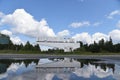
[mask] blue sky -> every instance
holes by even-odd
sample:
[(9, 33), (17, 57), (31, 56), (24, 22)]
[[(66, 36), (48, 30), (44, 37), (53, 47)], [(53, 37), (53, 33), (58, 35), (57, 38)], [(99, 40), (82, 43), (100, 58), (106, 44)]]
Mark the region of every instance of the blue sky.
[(29, 40), (33, 43), (35, 42), (36, 37), (40, 36), (53, 37), (57, 36), (58, 37), (71, 37), (75, 39), (76, 40), (80, 40), (86, 43), (92, 43), (93, 41), (97, 41), (103, 38), (108, 41), (110, 35), (115, 43), (116, 43), (120, 42), (120, 1), (118, 0), (13, 0), (15, 1), (9, 0), (0, 0), (0, 27), (1, 33), (7, 34), (11, 36), (11, 40), (15, 43), (25, 42)]

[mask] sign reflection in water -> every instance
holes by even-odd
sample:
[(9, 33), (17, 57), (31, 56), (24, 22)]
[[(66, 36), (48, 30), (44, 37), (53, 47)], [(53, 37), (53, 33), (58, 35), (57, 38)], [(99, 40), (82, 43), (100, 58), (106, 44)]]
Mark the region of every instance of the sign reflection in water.
[[(8, 67), (6, 67), (6, 72), (3, 73), (3, 71), (0, 75), (0, 80), (119, 80), (120, 78), (120, 73), (119, 75), (120, 67), (120, 66), (116, 64), (115, 65), (113, 64), (99, 63), (95, 63), (96, 60), (77, 60), (80, 62), (81, 66), (80, 68), (75, 68), (75, 71), (71, 72), (67, 71), (69, 72), (62, 71), (64, 72), (57, 72), (57, 70), (53, 72), (46, 71), (42, 72), (40, 71), (36, 71), (35, 67), (36, 65), (36, 63), (35, 62), (39, 60), (34, 61), (36, 60), (29, 60), (28, 61), (26, 60), (17, 61), (16, 59), (16, 63), (12, 60)], [(52, 61), (52, 59), (48, 60), (50, 59), (44, 59), (39, 61), (43, 61), (45, 63), (50, 62), (50, 63), (55, 61)], [(4, 69), (4, 66), (8, 65), (8, 63), (4, 63), (4, 64), (0, 62), (1, 64), (0, 66), (3, 66)], [(26, 62), (30, 63), (26, 66)], [(2, 70), (1, 68), (0, 70)]]

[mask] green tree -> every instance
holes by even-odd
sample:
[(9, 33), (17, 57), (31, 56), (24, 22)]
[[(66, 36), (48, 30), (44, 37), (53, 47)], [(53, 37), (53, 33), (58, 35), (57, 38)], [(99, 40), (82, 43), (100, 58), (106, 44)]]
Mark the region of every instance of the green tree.
[(29, 42), (28, 40), (23, 48), (23, 50), (29, 51), (33, 51), (34, 48)]
[(96, 53), (100, 52), (100, 48), (98, 44), (94, 41), (94, 44), (89, 45), (89, 50), (94, 53), (95, 53), (98, 52)]
[(12, 41), (10, 40), (9, 39), (8, 49), (13, 50), (15, 49), (15, 47)]
[(116, 44), (114, 46), (114, 52), (120, 52), (120, 43)]
[(100, 51), (105, 51), (105, 43), (104, 39), (102, 39), (98, 42), (99, 48), (100, 46)]
[(111, 36), (109, 40), (110, 41), (106, 41), (105, 46), (105, 50), (109, 52), (114, 52), (114, 48)]
[(81, 41), (79, 41), (80, 45), (80, 47), (83, 47), (83, 42)]
[(37, 44), (34, 46), (34, 50), (37, 51), (41, 51), (40, 46), (39, 48), (39, 44)]

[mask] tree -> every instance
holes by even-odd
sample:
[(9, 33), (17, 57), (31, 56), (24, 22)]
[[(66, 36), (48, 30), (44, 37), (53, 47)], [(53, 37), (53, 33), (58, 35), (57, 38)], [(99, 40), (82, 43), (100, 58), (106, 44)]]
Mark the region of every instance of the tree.
[(99, 52), (100, 52), (100, 48), (98, 44), (94, 41), (94, 44), (89, 45), (89, 50), (94, 53)]
[(104, 39), (102, 39), (98, 42), (99, 48), (100, 46), (100, 51), (105, 51), (105, 43)]
[(120, 52), (120, 43), (116, 44), (114, 46), (114, 52)]
[(14, 50), (15, 46), (14, 48), (14, 45), (11, 40), (9, 40), (8, 49), (13, 50)]
[(109, 41), (106, 41), (105, 46), (106, 51), (110, 52), (114, 52), (114, 48), (113, 43), (111, 37), (110, 37)]
[(83, 42), (81, 41), (79, 41), (80, 45), (80, 47), (83, 47)]
[(39, 44), (37, 44), (34, 46), (34, 50), (37, 51), (41, 51), (40, 46), (39, 48)]
[(29, 42), (28, 40), (23, 48), (23, 50), (29, 51), (33, 51), (34, 48)]

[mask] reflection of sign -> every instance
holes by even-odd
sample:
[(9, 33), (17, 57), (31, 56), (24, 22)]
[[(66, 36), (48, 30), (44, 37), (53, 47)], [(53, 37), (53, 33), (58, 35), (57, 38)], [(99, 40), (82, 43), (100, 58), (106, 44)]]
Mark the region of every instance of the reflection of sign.
[(80, 68), (80, 62), (77, 61), (73, 59), (68, 58), (64, 58), (64, 60), (61, 60), (53, 62), (42, 64), (38, 63), (37, 67), (36, 65), (36, 69), (39, 73), (39, 71), (42, 72), (58, 72), (62, 73), (67, 72), (71, 72), (75, 71), (75, 68)]

